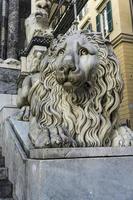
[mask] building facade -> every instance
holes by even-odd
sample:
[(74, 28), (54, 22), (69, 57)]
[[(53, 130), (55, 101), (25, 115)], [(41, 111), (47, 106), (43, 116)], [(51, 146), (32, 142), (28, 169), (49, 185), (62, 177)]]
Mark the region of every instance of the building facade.
[(80, 16), (80, 20), (79, 27), (82, 29), (88, 29), (91, 31), (95, 31), (102, 32), (103, 36), (107, 39), (108, 39), (112, 42), (114, 49), (115, 52), (120, 62), (122, 77), (123, 75), (124, 85), (123, 102), (122, 102), (120, 110), (120, 121), (122, 124), (126, 124), (125, 123), (133, 128), (133, 1), (131, 0), (89, 0), (86, 5), (86, 6), (82, 12), (81, 10)]

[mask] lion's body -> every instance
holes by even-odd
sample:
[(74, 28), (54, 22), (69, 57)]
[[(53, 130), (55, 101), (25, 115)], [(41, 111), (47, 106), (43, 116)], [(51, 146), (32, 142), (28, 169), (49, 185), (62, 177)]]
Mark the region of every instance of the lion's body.
[[(57, 46), (55, 45), (52, 50), (52, 54), (49, 59), (49, 63), (47, 67), (42, 65), (41, 70), (41, 82), (30, 97), (30, 102), (32, 114), (36, 119), (39, 129), (47, 129), (51, 139), (53, 127), (58, 127), (56, 133), (59, 137), (62, 133), (58, 131), (60, 128), (65, 131), (64, 135), (72, 138), (77, 146), (110, 146), (113, 134), (118, 125), (117, 120), (118, 119), (117, 115), (121, 99), (123, 84), (121, 77), (117, 60), (108, 42), (105, 42), (101, 35), (76, 32), (72, 35), (63, 36), (60, 40)], [(32, 138), (34, 134), (30, 131), (30, 137), (33, 143), (37, 146), (35, 139), (39, 137), (40, 131), (36, 136)], [(79, 56), (78, 51), (79, 45), (82, 50), (89, 52), (85, 55)], [(65, 48), (63, 55), (59, 55), (62, 48)], [(67, 66), (72, 67), (76, 68), (67, 70)], [(59, 145), (63, 147), (63, 144)]]

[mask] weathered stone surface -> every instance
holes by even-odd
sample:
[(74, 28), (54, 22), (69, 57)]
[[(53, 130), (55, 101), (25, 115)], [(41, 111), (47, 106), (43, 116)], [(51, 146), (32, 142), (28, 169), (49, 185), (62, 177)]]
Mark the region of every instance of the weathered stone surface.
[[(64, 152), (70, 152), (70, 156), (66, 154), (63, 159), (47, 159), (43, 160), (35, 159), (28, 159), (23, 148), (20, 143), (16, 136), (16, 131), (14, 134), (13, 128), (8, 121), (0, 128), (2, 128), (0, 132), (2, 136), (3, 153), (6, 158), (6, 163), (9, 167), (9, 174), (10, 180), (12, 180), (14, 184), (15, 193), (16, 197), (20, 200), (37, 200), (35, 199), (44, 200), (82, 200), (127, 200), (132, 200), (133, 192), (133, 172), (132, 168), (133, 162), (133, 147), (125, 148), (89, 148), (77, 149), (71, 150), (66, 148)], [(90, 152), (83, 159), (81, 150)], [(57, 156), (57, 149), (52, 148), (53, 152), (55, 151)], [(61, 154), (62, 149), (60, 149), (58, 153)]]
[[(29, 53), (27, 57), (27, 62), (25, 67), (26, 69), (21, 68), (21, 72), (25, 72), (34, 73), (40, 71), (40, 64), (42, 57), (43, 56), (44, 56), (47, 50), (48, 49), (44, 46), (38, 46), (37, 45), (33, 46), (33, 47)], [(22, 61), (22, 66), (24, 66), (23, 62)]]
[(44, 37), (51, 38), (53, 37), (52, 33), (52, 29), (49, 29), (48, 26), (48, 17), (46, 13), (41, 12), (41, 14), (40, 15), (40, 11), (39, 14), (36, 15), (35, 13), (30, 15), (25, 21), (26, 35), (27, 46), (28, 45), (29, 45), (33, 37)]
[[(133, 165), (133, 158), (129, 157), (117, 158), (95, 158), (85, 159), (53, 160), (28, 163), (29, 170), (28, 177), (28, 186), (29, 188), (28, 199), (32, 199), (52, 200), (50, 199), (59, 200), (92, 200), (126, 200), (124, 199), (132, 200), (133, 192), (133, 188), (132, 186), (133, 182), (132, 177), (133, 179), (132, 163)], [(35, 180), (39, 180), (39, 185), (32, 185), (37, 181)]]
[(19, 121), (13, 118), (11, 118), (9, 119), (12, 127), (15, 132), (16, 136), (21, 144), (21, 145), (26, 153), (27, 155), (27, 157), (30, 153), (30, 149), (34, 148), (33, 147), (33, 146), (28, 136), (29, 128), (29, 122)]
[(126, 146), (133, 146), (133, 132), (126, 127), (118, 127), (118, 109), (122, 98), (123, 84), (116, 56), (115, 56), (110, 42), (104, 39), (100, 33), (92, 33), (85, 31), (81, 31), (77, 30), (77, 31), (66, 34), (55, 39), (46, 53), (36, 53), (29, 57), (29, 61), (26, 63), (30, 63), (28, 67), (31, 72), (23, 81), (22, 86), (18, 91), (17, 105), (21, 110), (19, 120), (30, 121), (29, 137), (34, 147), (37, 148), (89, 147)]
[(16, 136), (21, 144), (21, 145), (29, 158), (34, 159), (50, 159), (73, 158), (83, 158), (102, 157), (110, 157), (115, 156), (113, 157), (128, 156), (132, 156), (133, 154), (133, 147), (113, 147), (104, 148), (106, 147), (88, 148), (46, 148), (34, 149), (34, 148), (28, 136), (29, 128), (29, 122), (19, 121), (14, 118), (10, 118), (9, 120), (12, 127), (16, 135)]
[(44, 9), (46, 13), (47, 11), (48, 15), (51, 7), (51, 0), (32, 0), (31, 3), (31, 12), (34, 13), (38, 11), (38, 9)]
[[(16, 198), (18, 198), (18, 200), (28, 200), (26, 197), (26, 178), (27, 174), (26, 167), (26, 158), (25, 154), (22, 149), (22, 148), (18, 142), (16, 137), (13, 137), (16, 135), (12, 135), (12, 129), (7, 126), (1, 125), (1, 129), (0, 131), (1, 137), (0, 141), (2, 146), (2, 152), (6, 159), (5, 160), (5, 166), (8, 166), (9, 172), (9, 180), (13, 183), (14, 187), (13, 186), (15, 197)], [(4, 130), (4, 134), (2, 133)]]
[(13, 58), (17, 59), (17, 52), (18, 36), (18, 32), (19, 20), (18, 22), (19, 18), (19, 1), (17, 0), (9, 0), (9, 9), (8, 26), (8, 40), (7, 57), (9, 58)]
[(17, 92), (17, 79), (20, 72), (20, 70), (11, 69), (5, 68), (0, 68), (0, 93), (3, 94), (16, 94)]
[(19, 63), (18, 65), (19, 61), (12, 59), (8, 59), (6, 60), (2, 61), (4, 62), (0, 62), (0, 70), (2, 68), (6, 68), (11, 69), (20, 70), (20, 65)]
[(25, 20), (26, 36), (27, 44), (28, 46), (32, 39), (32, 38), (36, 36), (43, 37), (47, 37), (52, 36), (52, 31), (49, 27), (48, 16), (50, 11), (51, 5), (51, 0), (32, 0), (31, 3), (31, 15)]
[(8, 175), (8, 169), (4, 167), (0, 168), (0, 180), (4, 180), (7, 179)]
[[(16, 113), (18, 110), (15, 105), (13, 107), (13, 102), (12, 100), (12, 107), (10, 103), (10, 106), (3, 106), (0, 110), (0, 122), (1, 124), (10, 116)], [(0, 150), (1, 152), (1, 147)]]
[[(11, 183), (8, 179), (8, 170), (5, 166), (5, 161), (4, 156), (3, 158), (1, 151), (0, 153), (0, 199), (3, 198), (13, 197), (12, 196), (13, 188)], [(0, 146), (0, 151), (2, 150)], [(1, 141), (1, 137), (0, 139)]]
[(5, 180), (4, 181), (0, 181), (0, 198), (9, 198), (7, 197), (11, 198), (12, 196), (12, 190), (13, 192), (12, 187), (12, 185), (9, 181)]
[(4, 167), (5, 165), (5, 159), (2, 155), (2, 157), (0, 157), (0, 167)]

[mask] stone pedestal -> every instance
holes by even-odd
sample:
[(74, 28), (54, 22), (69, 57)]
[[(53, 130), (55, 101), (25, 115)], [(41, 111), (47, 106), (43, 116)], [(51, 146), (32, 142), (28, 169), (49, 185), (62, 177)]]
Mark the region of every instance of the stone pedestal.
[(123, 148), (79, 148), (49, 149), (34, 149), (28, 137), (28, 132), (29, 126), (28, 122), (19, 122), (12, 118), (11, 118), (1, 125), (1, 132), (0, 130), (1, 139), (4, 155), (6, 159), (6, 164), (9, 168), (9, 176), (10, 180), (14, 185), (14, 197), (19, 200), (69, 200), (132, 200), (133, 194), (133, 172), (132, 168), (133, 162), (133, 147)]

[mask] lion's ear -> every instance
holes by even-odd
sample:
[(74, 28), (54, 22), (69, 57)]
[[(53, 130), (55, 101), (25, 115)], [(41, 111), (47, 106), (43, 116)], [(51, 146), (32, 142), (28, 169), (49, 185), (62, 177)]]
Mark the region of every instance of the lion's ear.
[(108, 56), (113, 56), (114, 54), (113, 48), (111, 42), (109, 40), (105, 40), (105, 43), (107, 47), (108, 52)]

